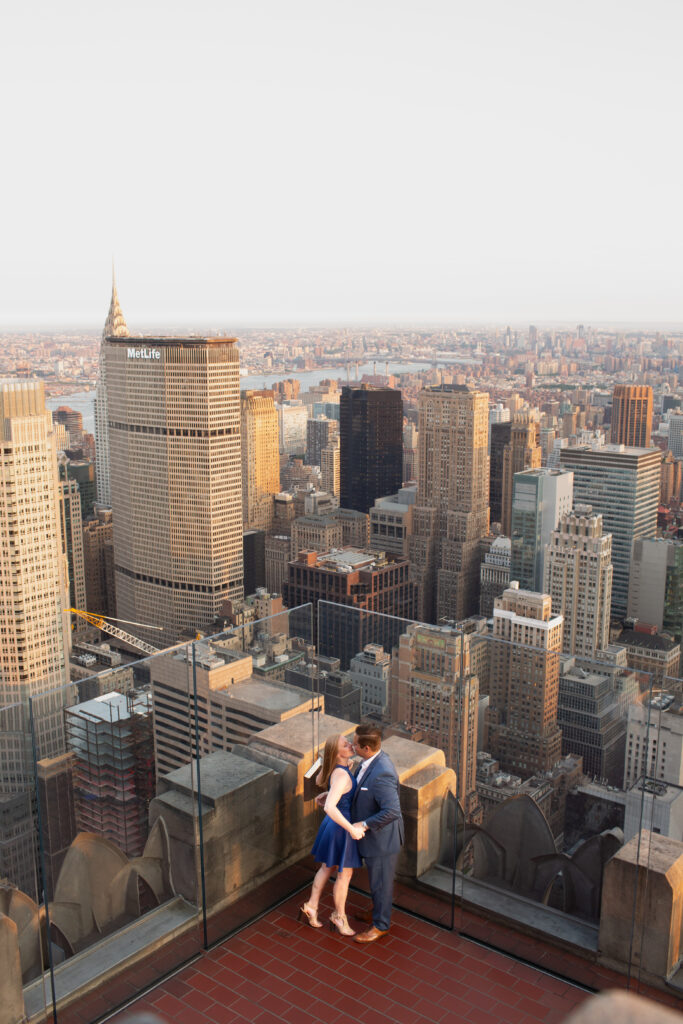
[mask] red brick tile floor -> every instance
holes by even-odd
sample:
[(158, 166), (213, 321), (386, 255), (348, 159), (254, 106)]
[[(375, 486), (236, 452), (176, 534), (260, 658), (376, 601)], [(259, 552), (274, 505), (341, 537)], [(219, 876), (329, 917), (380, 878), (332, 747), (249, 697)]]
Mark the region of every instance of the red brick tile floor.
[[(362, 1024), (439, 1024), (456, 1020), (473, 1024), (557, 1024), (590, 995), (588, 991), (400, 910), (395, 912), (389, 936), (369, 946), (362, 946), (325, 928), (318, 931), (297, 922), (297, 910), (304, 897), (295, 895), (145, 994), (109, 1020), (122, 1024), (131, 1013), (152, 1012), (171, 1024), (305, 1024), (355, 1022)], [(350, 897), (350, 909), (362, 908), (368, 901), (355, 894)], [(362, 930), (367, 926), (351, 919), (352, 926)]]

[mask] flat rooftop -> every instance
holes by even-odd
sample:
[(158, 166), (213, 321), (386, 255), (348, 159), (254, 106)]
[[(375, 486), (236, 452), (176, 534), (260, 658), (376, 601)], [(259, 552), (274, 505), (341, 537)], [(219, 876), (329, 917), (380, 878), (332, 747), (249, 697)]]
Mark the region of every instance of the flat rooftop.
[(281, 683), (271, 683), (254, 677), (247, 680), (237, 682), (221, 691), (226, 700), (234, 700), (259, 707), (272, 712), (286, 712), (310, 703), (310, 694), (304, 698), (303, 694), (309, 692)]

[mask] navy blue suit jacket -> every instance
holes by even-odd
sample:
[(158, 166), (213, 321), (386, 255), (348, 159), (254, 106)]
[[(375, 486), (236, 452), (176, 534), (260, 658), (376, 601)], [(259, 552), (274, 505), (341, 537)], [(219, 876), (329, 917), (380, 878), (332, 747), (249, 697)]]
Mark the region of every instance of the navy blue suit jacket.
[(359, 841), (359, 851), (362, 857), (375, 857), (399, 852), (404, 838), (404, 830), (399, 798), (399, 782), (397, 772), (391, 759), (383, 750), (378, 755), (364, 773), (356, 789), (352, 803), (352, 821), (357, 822), (366, 822), (368, 830), (364, 838)]

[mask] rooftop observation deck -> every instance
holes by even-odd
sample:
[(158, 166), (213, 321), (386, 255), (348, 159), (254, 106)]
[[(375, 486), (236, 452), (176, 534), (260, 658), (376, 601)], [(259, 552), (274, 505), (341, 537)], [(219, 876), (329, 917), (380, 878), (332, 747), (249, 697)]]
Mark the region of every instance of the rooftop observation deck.
[[(162, 1021), (308, 1024), (313, 1021), (434, 1022), (460, 1020), (474, 1024), (560, 1024), (595, 992), (613, 988), (647, 996), (652, 1007), (680, 1007), (683, 990), (683, 950), (680, 925), (683, 902), (683, 841), (660, 833), (643, 799), (638, 831), (627, 838), (612, 818), (623, 811), (622, 793), (600, 785), (591, 804), (584, 801), (585, 777), (569, 771), (576, 759), (566, 757), (557, 771), (543, 775), (545, 797), (513, 794), (468, 817), (457, 797), (458, 778), (441, 748), (393, 732), (382, 741), (397, 770), (406, 833), (394, 894), (395, 916), (389, 936), (368, 947), (297, 922), (297, 910), (307, 896), (315, 868), (309, 853), (321, 816), (314, 803), (317, 756), (327, 735), (352, 734), (355, 722), (328, 712), (322, 689), (312, 709), (247, 733), (229, 749), (214, 746), (193, 676), (207, 641), (190, 644), (185, 699), (177, 718), (177, 766), (155, 773), (150, 754), (150, 718), (141, 718), (135, 758), (123, 760), (117, 793), (127, 796), (126, 815), (113, 816), (110, 794), (85, 792), (72, 762), (94, 771), (88, 752), (76, 748), (56, 766), (40, 764), (41, 862), (48, 899), (41, 905), (17, 885), (0, 888), (0, 1024), (86, 1024), (153, 1013)], [(140, 683), (154, 702), (157, 678), (176, 664), (174, 650), (140, 664)], [(356, 871), (349, 906), (352, 927), (365, 928), (352, 914), (369, 906), (367, 874)], [(565, 776), (577, 799), (559, 826), (551, 801), (554, 784), (560, 801)], [(141, 847), (125, 852), (115, 829), (136, 815)], [(289, 613), (290, 636), (314, 638), (309, 609)], [(235, 650), (244, 651), (267, 634), (263, 619), (254, 634), (237, 635)], [(83, 814), (82, 802), (101, 815), (87, 830), (77, 826), (73, 805)], [(646, 708), (660, 716), (668, 711), (650, 707), (656, 691), (648, 685)], [(59, 846), (70, 805), (72, 834)], [(329, 888), (323, 898), (321, 918), (332, 908)], [(235, 636), (211, 640), (219, 651)], [(443, 628), (420, 626), (444, 640)], [(579, 838), (565, 843), (562, 826)], [(34, 717), (40, 716), (41, 699), (34, 698)], [(670, 691), (680, 693), (680, 680), (671, 680)]]

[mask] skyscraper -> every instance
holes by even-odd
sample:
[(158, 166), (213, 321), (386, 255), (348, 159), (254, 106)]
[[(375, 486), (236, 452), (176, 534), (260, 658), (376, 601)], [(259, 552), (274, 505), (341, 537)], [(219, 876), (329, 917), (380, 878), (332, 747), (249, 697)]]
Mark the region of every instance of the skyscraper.
[[(3, 640), (0, 646), (0, 707), (15, 707), (4, 713), (0, 725), (0, 794), (7, 798), (2, 807), (25, 816), (31, 836), (36, 837), (30, 814), (30, 794), (34, 785), (28, 714), (29, 698), (34, 698), (33, 708), (37, 758), (54, 757), (64, 752), (63, 706), (70, 702), (68, 659), (70, 642), (66, 558), (62, 545), (57, 457), (51, 413), (46, 409), (42, 382), (22, 380), (0, 380), (0, 429), (3, 435), (0, 462), (0, 613)], [(28, 886), (25, 891), (36, 893), (30, 879), (15, 876), (16, 864), (11, 841), (0, 843), (0, 875), (8, 875), (14, 883)], [(18, 837), (27, 831), (15, 821), (10, 832)]]
[(553, 530), (557, 527), (561, 516), (571, 510), (573, 502), (573, 476), (570, 471), (545, 468), (524, 470), (514, 475), (511, 523), (511, 552), (510, 579), (518, 581), (522, 589), (540, 591), (544, 590), (544, 570), (546, 549)]
[(223, 601), (243, 598), (242, 501), (240, 430), (239, 360), (234, 338), (137, 338), (133, 341), (113, 336), (104, 341), (104, 366), (106, 375), (109, 424), (111, 498), (113, 511), (116, 596), (119, 617), (162, 628), (163, 632), (148, 632), (151, 643), (173, 643), (186, 630), (204, 629), (215, 620)]
[(492, 422), (490, 426), (490, 522), (502, 523), (502, 491), (504, 450), (510, 442), (512, 423), (508, 420), (506, 421)]
[(651, 386), (615, 385), (613, 393), (611, 428), (611, 443), (621, 444), (631, 447), (650, 448), (653, 406), (653, 394)]
[(321, 451), (321, 485), (323, 490), (337, 498), (339, 497), (340, 489), (340, 440), (338, 434), (332, 437), (328, 446), (324, 447)]
[(402, 484), (402, 436), (403, 412), (401, 391), (387, 387), (376, 387), (364, 384), (359, 386), (343, 387), (340, 404), (340, 503), (343, 508), (353, 509), (367, 514), (377, 498), (397, 492)]
[(105, 340), (110, 337), (125, 338), (129, 337), (129, 332), (120, 307), (114, 274), (112, 280), (112, 292), (109, 312), (104, 326), (100, 351), (95, 406), (95, 431), (96, 453), (97, 495), (100, 504), (111, 506), (108, 399), (104, 346)]
[(430, 627), (412, 624), (400, 637), (392, 656), (391, 679), (391, 719), (421, 731), (425, 742), (444, 751), (447, 765), (456, 771), (458, 796), (468, 821), (476, 821), (476, 784), (479, 681), (470, 669), (470, 636), (456, 628)]
[(605, 650), (609, 642), (609, 630), (612, 584), (612, 536), (603, 532), (603, 517), (599, 514), (593, 514), (590, 506), (577, 505), (573, 511), (562, 516), (558, 527), (551, 535), (546, 557), (544, 591), (551, 596), (553, 613), (564, 618), (563, 650), (567, 653), (590, 658), (597, 652)]
[[(86, 609), (86, 588), (84, 562), (83, 524), (81, 510), (81, 499), (77, 482), (67, 476), (66, 460), (62, 458), (59, 465), (60, 485), (60, 515), (63, 549), (67, 557), (70, 606), (80, 609)], [(85, 625), (84, 620), (74, 615), (74, 630), (81, 631)]]
[(540, 468), (542, 459), (542, 450), (540, 446), (540, 423), (528, 412), (516, 413), (511, 426), (509, 443), (504, 447), (503, 456), (501, 497), (501, 518), (502, 532), (510, 537), (513, 484), (515, 474), (525, 469)]
[(339, 421), (322, 416), (318, 416), (307, 421), (306, 464), (313, 466), (322, 466), (322, 451), (330, 445), (332, 438), (338, 435), (339, 427)]
[(487, 748), (503, 769), (525, 778), (553, 767), (561, 755), (561, 733), (557, 723), (560, 656), (563, 627), (562, 616), (553, 616), (550, 595), (519, 590), (513, 582), (508, 590), (494, 602), (494, 625), (490, 656), (489, 705), (486, 711)]
[(636, 539), (633, 544), (632, 561), (627, 610), (628, 617), (645, 622), (669, 633), (680, 641), (683, 635), (683, 542), (679, 540), (660, 538)]
[(242, 495), (244, 530), (262, 530), (268, 532), (272, 526), (274, 514), (274, 495), (280, 491), (279, 442), (278, 416), (271, 391), (246, 391), (241, 394)]
[(440, 385), (424, 389), (419, 395), (419, 431), (418, 492), (413, 514), (413, 534), (409, 541), (411, 577), (418, 585), (418, 618), (425, 622), (433, 622), (440, 618), (461, 620), (477, 612), (479, 601), (480, 539), (488, 533), (489, 521), (488, 395), (461, 385)]
[(594, 513), (603, 515), (603, 531), (612, 534), (613, 581), (612, 586), (612, 613), (616, 618), (626, 615), (632, 545), (634, 538), (655, 537), (659, 496), (661, 451), (657, 449), (632, 448), (621, 445), (596, 446), (565, 447), (560, 454), (561, 466), (574, 472), (574, 499), (576, 504), (591, 505)]

